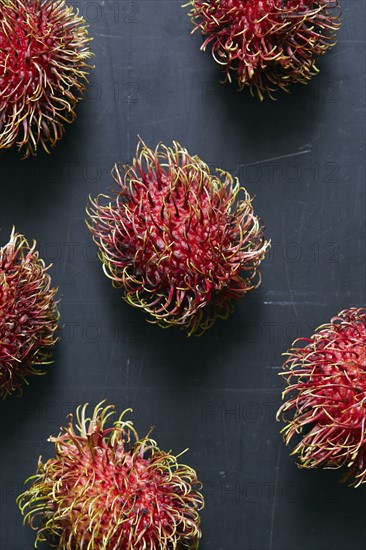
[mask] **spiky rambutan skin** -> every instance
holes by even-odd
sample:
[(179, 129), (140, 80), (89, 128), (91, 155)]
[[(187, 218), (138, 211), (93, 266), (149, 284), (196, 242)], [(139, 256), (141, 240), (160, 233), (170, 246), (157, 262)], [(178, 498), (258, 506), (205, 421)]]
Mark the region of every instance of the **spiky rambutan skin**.
[(232, 75), (237, 81), (239, 89), (249, 85), (252, 95), (258, 95), (261, 100), (266, 93), (273, 98), (273, 93), (279, 88), (287, 92), (292, 83), (307, 83), (318, 71), (316, 64), (317, 59), (335, 44), (335, 34), (339, 27), (339, 10), (337, 1), (321, 0), (190, 0), (191, 9), (190, 14), (195, 30), (200, 29), (205, 37), (201, 49), (211, 48), (214, 59), (222, 68), (228, 81), (232, 82)]
[(50, 351), (58, 339), (56, 335), (59, 315), (55, 296), (57, 289), (51, 287), (51, 279), (44, 263), (35, 249), (36, 243), (30, 246), (24, 236), (17, 233), (13, 230), (9, 243), (0, 249), (0, 394), (3, 398), (14, 392), (21, 394), (23, 385), (28, 383), (27, 376), (44, 374), (42, 366), (50, 363)]
[(299, 435), (301, 439), (297, 442), (292, 454), (298, 456), (300, 466), (306, 468), (324, 467), (329, 468), (347, 467), (343, 480), (349, 481), (351, 485), (356, 486), (366, 482), (366, 309), (351, 308), (341, 312), (328, 323), (318, 328), (316, 333), (310, 338), (301, 338), (293, 343), (304, 343), (304, 347), (294, 347), (287, 352), (288, 358), (284, 364), (285, 372), (281, 373), (287, 380), (288, 385), (283, 394), (284, 402), (278, 413), (286, 423), (283, 431), (286, 444), (290, 443), (294, 437)]
[[(212, 326), (216, 318), (226, 318), (232, 310), (231, 300), (240, 298), (261, 283), (257, 269), (268, 247), (263, 235), (264, 228), (254, 213), (249, 195), (230, 174), (218, 169), (212, 174), (208, 166), (197, 156), (192, 156), (176, 142), (173, 149), (160, 145), (153, 152), (140, 141), (132, 166), (115, 165), (113, 175), (120, 188), (114, 197), (101, 195), (91, 202), (89, 227), (98, 246), (105, 273), (112, 279), (114, 286), (124, 289), (125, 300), (132, 305), (144, 309), (150, 316), (149, 320), (165, 328), (177, 325), (191, 334), (199, 335)], [(234, 204), (240, 194), (242, 199)]]
[(27, 521), (37, 532), (36, 542), (47, 540), (62, 550), (161, 550), (196, 549), (201, 536), (199, 512), (203, 507), (204, 502), (199, 490), (201, 486), (193, 469), (178, 462), (178, 457), (160, 450), (149, 434), (140, 440), (132, 422), (124, 420), (125, 415), (132, 410), (128, 408), (111, 427), (106, 427), (107, 420), (114, 412), (113, 405), (103, 406), (103, 401), (95, 408), (91, 418), (86, 417), (87, 404), (77, 409), (77, 422), (75, 431), (72, 415), (68, 426), (56, 437), (49, 438), (55, 445), (56, 456), (44, 463), (40, 456), (37, 474), (29, 479), (32, 483), (30, 488), (18, 497), (18, 504)]
[(91, 55), (85, 22), (72, 7), (67, 7), (64, 0), (0, 0), (0, 149), (10, 148), (15, 145), (24, 152), (24, 156), (35, 155), (40, 145), (48, 152), (64, 134), (64, 124), (73, 122), (76, 117), (74, 110), (78, 101), (82, 96), (90, 67), (86, 62)]

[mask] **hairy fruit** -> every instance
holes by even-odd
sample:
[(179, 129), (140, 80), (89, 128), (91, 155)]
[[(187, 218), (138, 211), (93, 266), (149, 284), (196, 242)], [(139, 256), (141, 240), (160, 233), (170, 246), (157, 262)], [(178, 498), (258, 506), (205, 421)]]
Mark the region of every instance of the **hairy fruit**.
[(86, 62), (91, 56), (88, 36), (84, 19), (78, 15), (78, 11), (66, 5), (64, 0), (0, 0), (0, 149), (10, 148), (15, 145), (24, 152), (24, 157), (36, 154), (40, 145), (48, 152), (64, 134), (64, 124), (73, 122), (76, 118), (75, 109), (77, 103), (82, 96), (90, 67)]
[(351, 308), (341, 312), (328, 323), (321, 326), (311, 338), (301, 338), (293, 343), (305, 344), (301, 347), (294, 347), (289, 350), (282, 375), (286, 378), (288, 385), (283, 394), (284, 402), (278, 413), (278, 417), (282, 416), (287, 425), (282, 429), (286, 445), (296, 439), (296, 444), (292, 454), (297, 455), (300, 467), (307, 468), (323, 467), (328, 468), (345, 468), (344, 480), (356, 487), (366, 482), (366, 309)]
[(145, 438), (139, 439), (132, 422), (123, 418), (131, 409), (126, 410), (111, 427), (105, 426), (114, 409), (111, 405), (104, 407), (102, 402), (95, 408), (91, 418), (86, 417), (86, 405), (77, 409), (76, 429), (71, 414), (69, 425), (56, 437), (50, 437), (49, 441), (55, 444), (55, 456), (44, 463), (39, 459), (37, 474), (28, 480), (31, 484), (30, 488), (18, 497), (18, 504), (27, 521), (37, 532), (37, 542), (47, 540), (61, 550), (176, 550), (185, 548), (195, 550), (201, 537), (199, 511), (203, 506), (203, 498), (199, 491), (201, 485), (193, 469), (178, 462), (178, 457), (160, 450), (149, 434)]
[(50, 364), (50, 351), (57, 341), (56, 333), (59, 316), (55, 296), (57, 289), (52, 287), (48, 270), (36, 249), (36, 243), (30, 246), (24, 236), (17, 233), (13, 230), (9, 242), (0, 249), (0, 396), (5, 397), (14, 392), (22, 394), (22, 385), (28, 384), (28, 376), (43, 374), (42, 365)]
[(339, 27), (339, 11), (337, 1), (321, 0), (191, 0), (187, 5), (191, 6), (190, 16), (194, 25), (194, 30), (201, 29), (204, 39), (201, 49), (211, 48), (213, 58), (221, 67), (228, 81), (236, 80), (240, 89), (248, 85), (253, 96), (257, 94), (261, 100), (267, 93), (271, 98), (278, 87), (286, 92), (293, 83), (306, 83), (318, 72), (316, 60), (335, 44), (335, 34)]
[(140, 142), (132, 166), (115, 165), (113, 175), (120, 189), (112, 196), (101, 195), (91, 202), (89, 227), (99, 248), (104, 270), (115, 286), (124, 290), (124, 297), (127, 302), (146, 311), (150, 320), (165, 328), (176, 325), (190, 334), (199, 335), (212, 326), (217, 318), (227, 318), (232, 310), (231, 299), (238, 299), (260, 284), (258, 269), (268, 247), (263, 235), (264, 227), (254, 214), (250, 196), (229, 173), (216, 169), (215, 174), (198, 156), (192, 156), (176, 142), (172, 149), (161, 145), (153, 151)]

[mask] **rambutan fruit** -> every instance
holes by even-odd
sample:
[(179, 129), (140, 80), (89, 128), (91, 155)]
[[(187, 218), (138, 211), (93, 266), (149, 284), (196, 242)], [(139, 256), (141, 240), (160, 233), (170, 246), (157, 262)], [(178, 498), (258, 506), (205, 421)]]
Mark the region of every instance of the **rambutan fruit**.
[[(149, 320), (164, 328), (177, 325), (189, 334), (199, 335), (212, 326), (216, 318), (226, 318), (232, 310), (231, 300), (240, 298), (261, 283), (257, 269), (268, 247), (263, 235), (264, 228), (254, 213), (249, 195), (230, 174), (218, 169), (213, 175), (208, 166), (197, 156), (192, 156), (175, 141), (172, 149), (160, 144), (154, 152), (140, 141), (132, 166), (115, 165), (112, 174), (120, 189), (113, 197), (101, 195), (91, 202), (89, 227), (99, 248), (104, 270), (115, 286), (124, 290), (124, 298), (130, 304), (146, 311), (150, 316)], [(234, 204), (239, 195), (241, 200)]]
[(90, 67), (85, 61), (92, 56), (85, 21), (72, 7), (67, 7), (64, 0), (0, 0), (0, 149), (15, 146), (24, 151), (24, 158), (31, 154), (35, 155), (40, 145), (48, 152), (64, 134), (64, 123), (72, 123), (76, 117), (74, 110), (78, 101), (82, 96)]
[(39, 541), (48, 541), (60, 550), (175, 550), (186, 548), (196, 549), (201, 536), (199, 512), (204, 506), (203, 496), (199, 492), (201, 485), (194, 470), (188, 466), (180, 464), (177, 457), (160, 449), (149, 434), (140, 440), (131, 420), (123, 420), (131, 409), (127, 409), (111, 427), (106, 427), (107, 421), (114, 411), (113, 405), (103, 406), (103, 401), (95, 408), (91, 418), (86, 417), (86, 405), (77, 408), (76, 431), (71, 414), (69, 425), (56, 437), (50, 437), (49, 441), (55, 444), (55, 457), (44, 463), (39, 459), (37, 474), (29, 479), (31, 487), (17, 498), (18, 505), (27, 522), (37, 531), (36, 545)]
[(10, 240), (4, 247), (0, 248), (0, 395), (4, 398), (14, 392), (21, 394), (23, 385), (28, 383), (27, 376), (43, 374), (42, 365), (50, 364), (50, 351), (58, 339), (56, 335), (59, 315), (55, 298), (57, 289), (51, 287), (51, 280), (44, 262), (39, 257), (35, 241), (31, 247), (23, 235), (17, 234), (13, 228)]
[(284, 402), (278, 412), (278, 419), (281, 415), (286, 424), (282, 431), (287, 445), (295, 437), (297, 442), (292, 454), (298, 456), (300, 467), (307, 468), (323, 467), (336, 469), (346, 467), (344, 480), (348, 480), (352, 486), (358, 486), (366, 481), (366, 309), (351, 308), (341, 312), (328, 323), (318, 328), (316, 333), (310, 338), (301, 338), (292, 344), (303, 343), (304, 347), (294, 347), (289, 350), (287, 359), (284, 364), (285, 372), (281, 373), (287, 380), (288, 385), (283, 394)]
[(222, 67), (225, 74), (225, 80), (232, 81), (232, 75), (237, 81), (239, 90), (248, 85), (253, 96), (257, 94), (262, 101), (265, 93), (272, 97), (277, 88), (287, 91), (292, 83), (307, 83), (318, 71), (316, 64), (317, 59), (335, 44), (335, 35), (340, 25), (338, 3), (327, 0), (191, 0), (187, 5), (191, 7), (190, 15), (195, 30), (200, 29), (204, 37), (201, 51), (210, 46), (214, 60)]

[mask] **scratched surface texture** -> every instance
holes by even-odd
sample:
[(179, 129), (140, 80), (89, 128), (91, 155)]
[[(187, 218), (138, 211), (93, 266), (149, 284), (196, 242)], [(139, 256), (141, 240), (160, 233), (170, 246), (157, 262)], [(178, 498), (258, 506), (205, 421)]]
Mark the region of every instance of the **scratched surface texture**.
[[(135, 425), (143, 436), (151, 425), (161, 448), (178, 452), (189, 447), (185, 461), (195, 467), (205, 486), (206, 508), (202, 515), (202, 550), (364, 550), (366, 538), (366, 489), (353, 490), (338, 484), (338, 472), (298, 471), (282, 441), (274, 417), (281, 398), (281, 355), (298, 335), (307, 335), (344, 307), (365, 305), (365, 3), (361, 0), (343, 0), (343, 22), (338, 44), (319, 64), (322, 72), (310, 85), (296, 88), (292, 95), (278, 95), (278, 102), (260, 101), (219, 83), (220, 74), (209, 54), (198, 51), (202, 40), (197, 33), (190, 37), (190, 23), (178, 0), (87, 1), (77, 3), (89, 23), (96, 57), (86, 100), (78, 107), (78, 119), (52, 154), (21, 162), (14, 151), (1, 155), (2, 179), (0, 193), (0, 241), (5, 244), (13, 224), (30, 238), (36, 238), (43, 257), (54, 264), (50, 271), (54, 283), (60, 286), (62, 337), (47, 375), (32, 381), (22, 398), (10, 398), (1, 404), (1, 517), (0, 550), (31, 550), (34, 540), (33, 531), (24, 527), (15, 502), (25, 479), (35, 471), (39, 454), (48, 459), (53, 450), (47, 436), (57, 433), (77, 404), (107, 399), (120, 409), (133, 405)], [(169, 145), (174, 138), (209, 163), (235, 173), (255, 198), (255, 210), (263, 219), (273, 246), (262, 267), (263, 285), (236, 306), (235, 314), (226, 322), (219, 322), (205, 337), (188, 339), (178, 331), (164, 331), (146, 323), (142, 314), (126, 305), (103, 274), (84, 221), (87, 198), (113, 186), (110, 171), (115, 161), (129, 162), (135, 150), (138, 134), (153, 148), (161, 140)]]

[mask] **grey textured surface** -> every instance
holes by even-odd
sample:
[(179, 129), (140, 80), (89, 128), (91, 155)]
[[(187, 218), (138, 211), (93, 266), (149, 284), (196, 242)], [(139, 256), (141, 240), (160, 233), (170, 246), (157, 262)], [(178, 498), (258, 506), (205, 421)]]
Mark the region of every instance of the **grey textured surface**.
[[(366, 488), (355, 490), (339, 485), (337, 472), (298, 471), (283, 444), (273, 415), (280, 402), (283, 384), (278, 375), (284, 353), (296, 336), (312, 334), (314, 329), (345, 307), (365, 305), (365, 3), (360, 0), (343, 0), (343, 22), (337, 46), (320, 61), (321, 74), (309, 85), (297, 87), (292, 95), (278, 95), (278, 101), (260, 103), (245, 91), (239, 94), (231, 86), (219, 86), (219, 73), (209, 54), (200, 52), (200, 35), (190, 36), (190, 22), (177, 1), (140, 0), (77, 2), (90, 25), (96, 66), (86, 100), (78, 107), (78, 119), (52, 154), (21, 162), (15, 151), (1, 155), (2, 177), (0, 192), (0, 243), (6, 243), (13, 224), (30, 238), (36, 238), (43, 257), (52, 263), (51, 276), (60, 289), (63, 336), (47, 375), (32, 382), (22, 399), (11, 398), (1, 404), (1, 517), (0, 550), (31, 550), (35, 535), (23, 525), (14, 498), (23, 489), (23, 481), (35, 471), (39, 454), (49, 457), (53, 447), (45, 441), (65, 424), (67, 413), (86, 401), (94, 404), (104, 397), (121, 409), (132, 404), (136, 426), (141, 435), (153, 424), (160, 447), (177, 452), (189, 446), (185, 461), (195, 467), (205, 486), (206, 508), (202, 515), (202, 550), (364, 550), (366, 542)], [(262, 266), (263, 286), (238, 304), (229, 322), (220, 322), (201, 339), (189, 339), (175, 330), (165, 331), (146, 323), (142, 314), (124, 304), (103, 274), (84, 221), (87, 197), (112, 187), (110, 171), (115, 161), (131, 161), (139, 134), (149, 146), (175, 139), (209, 163), (236, 173), (252, 195), (256, 195), (255, 210), (264, 220), (273, 248)]]

